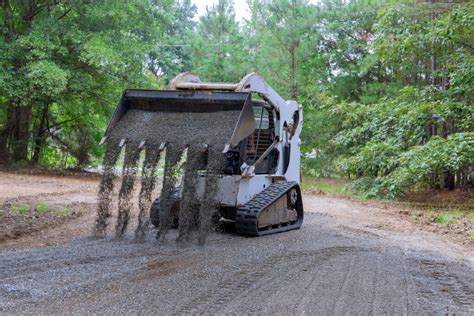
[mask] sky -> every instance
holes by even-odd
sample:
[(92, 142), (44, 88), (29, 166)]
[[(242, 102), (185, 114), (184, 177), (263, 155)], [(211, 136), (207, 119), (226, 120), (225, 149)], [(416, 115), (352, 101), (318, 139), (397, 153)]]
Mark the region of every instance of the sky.
[[(250, 17), (250, 13), (247, 5), (246, 0), (234, 0), (234, 8), (236, 15), (236, 20), (239, 21), (243, 21), (244, 18), (248, 18)], [(196, 19), (200, 19), (198, 18), (206, 13), (206, 6), (211, 6), (218, 3), (218, 0), (192, 0), (192, 1), (197, 7), (197, 15)]]
[[(242, 22), (246, 18), (250, 18), (250, 12), (248, 9), (247, 0), (234, 0), (234, 8), (236, 15), (236, 21)], [(199, 17), (206, 13), (206, 6), (212, 6), (213, 4), (217, 4), (219, 0), (191, 0), (197, 7), (197, 15), (194, 19), (199, 20)], [(318, 3), (319, 0), (310, 0), (309, 3)]]

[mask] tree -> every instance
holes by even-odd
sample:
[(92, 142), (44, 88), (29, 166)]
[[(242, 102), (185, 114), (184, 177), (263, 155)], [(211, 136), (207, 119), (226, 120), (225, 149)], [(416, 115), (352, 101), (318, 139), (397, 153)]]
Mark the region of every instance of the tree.
[(239, 24), (235, 19), (235, 14), (232, 0), (219, 0), (218, 4), (206, 8), (206, 14), (200, 18), (200, 21), (195, 34), (190, 34), (191, 51), (193, 70), (204, 79), (210, 81), (226, 81), (233, 82), (237, 81), (247, 73), (249, 66), (249, 55), (244, 43), (244, 37), (240, 30)]
[[(29, 159), (29, 148), (33, 148), (32, 152), (33, 160), (38, 162), (41, 150), (47, 137), (51, 139), (51, 143), (72, 154), (82, 166), (89, 160), (80, 150), (92, 150), (96, 141), (94, 130), (103, 127), (113, 104), (124, 86), (134, 85), (141, 87), (153, 86), (152, 80), (144, 72), (145, 61), (162, 34), (158, 21), (168, 18), (162, 8), (171, 1), (164, 0), (148, 1), (142, 0), (124, 3), (120, 1), (62, 1), (58, 0), (28, 1), (4, 0), (2, 4), (0, 22), (4, 30), (0, 42), (1, 55), (0, 92), (4, 121), (0, 130), (0, 153), (2, 160), (10, 159), (17, 161)], [(71, 134), (64, 135), (67, 129)]]
[(300, 77), (301, 66), (300, 64), (308, 55), (311, 35), (310, 28), (313, 8), (306, 0), (293, 0), (289, 1), (281, 0), (274, 0), (270, 1), (254, 1), (250, 2), (250, 9), (252, 13), (252, 19), (247, 24), (247, 28), (254, 34), (255, 38), (252, 42), (252, 51), (254, 55), (253, 60), (255, 60), (254, 69), (260, 73), (280, 91), (288, 92), (288, 95), (293, 99), (298, 99), (299, 93), (299, 84), (303, 81)]
[[(424, 10), (413, 10), (414, 3), (410, 1), (409, 6), (399, 5), (388, 5), (380, 11), (375, 29), (374, 40), (370, 48), (373, 53), (365, 58), (379, 61), (379, 72), (385, 72), (381, 77), (385, 83), (406, 86), (397, 92), (395, 96), (389, 94), (375, 102), (364, 104), (352, 102), (326, 102), (320, 109), (339, 124), (328, 146), (337, 153), (335, 160), (342, 173), (357, 179), (354, 188), (369, 196), (379, 195), (393, 197), (417, 186), (428, 185), (435, 189), (466, 188), (469, 181), (469, 171), (474, 163), (474, 158), (468, 149), (474, 145), (472, 138), (474, 115), (472, 104), (472, 66), (472, 51), (469, 47), (472, 36), (473, 8), (472, 4), (450, 6), (439, 11), (435, 19), (431, 14), (420, 14)], [(433, 52), (437, 57), (437, 63), (444, 66), (434, 72), (432, 62)], [(423, 9), (437, 10), (437, 6), (427, 8), (427, 3), (422, 3)]]
[(163, 39), (158, 44), (156, 52), (152, 52), (149, 57), (148, 68), (153, 72), (155, 76), (163, 76), (165, 81), (168, 82), (178, 74), (192, 69), (191, 56), (188, 49), (190, 34), (195, 33), (196, 23), (193, 19), (196, 13), (196, 6), (189, 0), (180, 0), (167, 7), (167, 12), (173, 17), (166, 20), (165, 31)]

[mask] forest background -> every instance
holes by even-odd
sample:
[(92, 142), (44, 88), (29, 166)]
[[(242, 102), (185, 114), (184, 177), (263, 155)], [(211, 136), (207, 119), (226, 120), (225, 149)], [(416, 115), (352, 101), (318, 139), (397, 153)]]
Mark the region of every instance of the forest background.
[(297, 100), (304, 106), (304, 131), (302, 137), (303, 173), (308, 176), (350, 178), (353, 191), (367, 197), (395, 197), (406, 191), (424, 188), (469, 190), (474, 184), (474, 54), (474, 4), (467, 1), (322, 0), (315, 3), (299, 0), (248, 1), (250, 16), (242, 21), (236, 21), (232, 0), (221, 0), (197, 20), (195, 5), (189, 0), (135, 0), (131, 1), (65, 0), (1, 0), (0, 5), (0, 164), (15, 168), (31, 165), (52, 168), (82, 168), (100, 165), (103, 148), (98, 145), (110, 116), (125, 88), (164, 88), (168, 81), (181, 72), (192, 70), (203, 80), (236, 82), (247, 73), (258, 72), (284, 97)]

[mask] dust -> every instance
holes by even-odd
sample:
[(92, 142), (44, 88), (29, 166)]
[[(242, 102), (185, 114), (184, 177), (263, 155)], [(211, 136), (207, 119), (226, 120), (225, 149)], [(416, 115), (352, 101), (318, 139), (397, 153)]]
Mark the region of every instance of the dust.
[[(179, 230), (178, 241), (189, 241), (196, 232), (199, 244), (204, 243), (207, 235), (211, 229), (212, 218), (219, 208), (216, 196), (218, 179), (225, 167), (226, 160), (222, 152), (225, 144), (229, 141), (240, 111), (225, 111), (205, 113), (185, 112), (153, 112), (132, 109), (128, 111), (113, 129), (107, 142), (106, 154), (104, 158), (104, 174), (99, 191), (99, 205), (96, 231), (104, 235), (110, 213), (110, 193), (113, 189), (113, 182), (116, 176), (113, 171), (120, 151), (119, 144), (125, 140), (126, 146), (125, 160), (122, 170), (122, 182), (119, 193), (118, 214), (116, 229), (116, 236), (121, 237), (126, 230), (130, 217), (130, 211), (133, 206), (131, 196), (139, 167), (138, 163), (141, 150), (139, 144), (145, 142), (145, 157), (141, 171), (141, 188), (138, 200), (138, 225), (135, 231), (135, 237), (143, 241), (149, 224), (149, 209), (154, 197), (152, 193), (157, 181), (156, 168), (164, 147), (165, 152), (165, 162), (159, 207), (159, 226), (157, 232), (157, 240), (164, 240), (174, 218), (177, 215), (179, 219)], [(175, 215), (171, 210), (178, 192), (181, 196), (179, 213)], [(205, 176), (202, 199), (197, 193), (200, 176)], [(185, 155), (186, 159), (183, 164), (179, 163)]]

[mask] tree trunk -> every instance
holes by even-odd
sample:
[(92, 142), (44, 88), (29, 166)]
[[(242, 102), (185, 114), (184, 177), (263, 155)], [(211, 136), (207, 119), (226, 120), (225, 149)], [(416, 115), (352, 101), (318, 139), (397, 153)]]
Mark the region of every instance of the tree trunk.
[(2, 163), (6, 163), (10, 160), (9, 143), (12, 131), (12, 128), (14, 124), (13, 119), (14, 117), (13, 112), (13, 108), (11, 104), (12, 103), (8, 103), (7, 112), (7, 114), (5, 126), (0, 132), (0, 164)]
[(435, 122), (433, 122), (431, 128), (432, 126), (431, 136), (436, 136), (438, 134), (437, 129), (437, 123)]
[(460, 174), (461, 174), (460, 187), (461, 191), (468, 191), (468, 186), (469, 178), (468, 180), (469, 174), (469, 167), (465, 166), (467, 167), (462, 168)]
[(434, 50), (434, 48), (431, 55), (431, 84), (434, 89), (436, 86), (436, 56)]
[(293, 44), (292, 43), (291, 52), (291, 96), (293, 100), (297, 100), (298, 94), (297, 84), (296, 79), (296, 66), (297, 68), (295, 52), (296, 50)]
[(82, 129), (83, 128), (79, 128), (80, 137), (81, 141), (80, 146), (75, 153), (75, 157), (77, 160), (77, 167), (82, 168), (84, 168), (89, 162), (90, 143), (87, 135), (87, 131)]
[(450, 190), (454, 190), (455, 186), (455, 178), (453, 173), (449, 171), (446, 171), (442, 176), (442, 185), (443, 185), (442, 189), (444, 189), (446, 188)]
[(40, 122), (35, 140), (34, 148), (33, 153), (32, 160), (36, 165), (39, 161), (39, 160), (42, 148), (44, 144), (46, 131), (46, 125), (48, 114), (49, 105), (45, 104), (43, 108), (42, 114), (41, 117)]
[(290, 47), (291, 63), (291, 96), (293, 100), (297, 100), (298, 95), (297, 80), (296, 76), (297, 70), (297, 58), (296, 54), (297, 42), (295, 31), (296, 26), (293, 24), (296, 23), (297, 16), (296, 15), (296, 2), (293, 0), (291, 3), (292, 24), (291, 27), (292, 28), (291, 32), (293, 35), (291, 41)]
[(31, 105), (26, 106), (16, 106), (14, 109), (14, 123), (12, 137), (12, 157), (14, 161), (27, 160), (28, 149), (29, 131), (29, 125), (31, 110)]
[[(436, 58), (435, 47), (434, 42), (431, 49), (431, 84), (433, 88), (435, 88), (437, 83), (436, 76), (437, 61)], [(436, 19), (436, 15), (435, 11), (432, 11), (431, 16), (431, 20), (435, 20)], [(429, 1), (433, 4), (437, 1), (434, 0)]]

